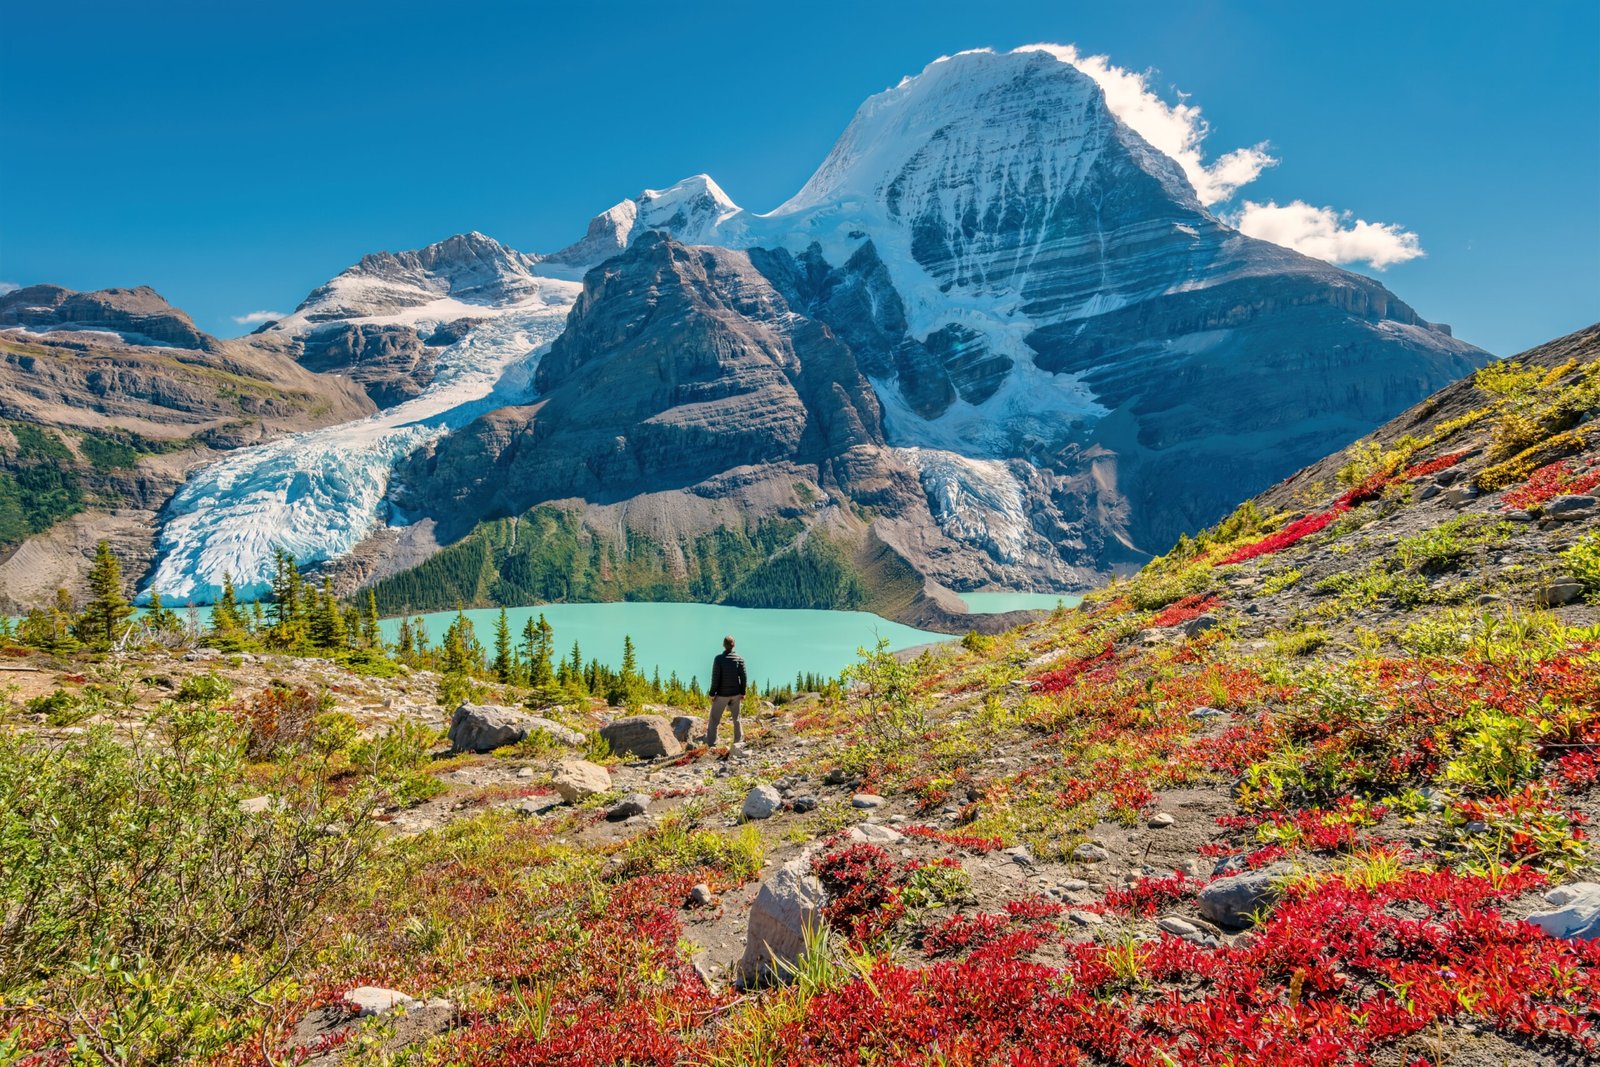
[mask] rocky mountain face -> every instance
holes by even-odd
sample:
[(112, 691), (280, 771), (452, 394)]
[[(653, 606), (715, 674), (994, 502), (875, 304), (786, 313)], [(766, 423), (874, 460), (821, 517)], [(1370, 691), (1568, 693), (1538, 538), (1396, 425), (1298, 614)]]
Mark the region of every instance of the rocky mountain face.
[(1490, 357), (1421, 317), (1376, 281), (1237, 233), (1202, 204), (1181, 168), (1115, 115), (1092, 77), (1045, 50), (949, 56), (864, 103), (818, 171), (791, 200), (764, 216), (744, 211), (704, 174), (624, 201), (595, 217), (582, 239), (548, 256), (523, 254), (473, 232), (412, 252), (371, 254), (309, 295), (294, 313), (252, 335), (246, 347), (360, 389), (383, 414), (198, 474), (170, 504), (156, 584), (205, 600), (225, 574), (259, 584), (285, 531), (303, 565), (358, 558), (350, 582), (384, 576), (490, 521), (556, 502), (577, 510), (591, 535), (620, 551), (640, 537), (674, 567), (685, 539), (773, 519), (799, 524), (791, 549), (820, 529), (860, 561), (892, 555), (938, 599), (941, 589), (1078, 587), (1144, 559), (1295, 468), (1354, 438)]

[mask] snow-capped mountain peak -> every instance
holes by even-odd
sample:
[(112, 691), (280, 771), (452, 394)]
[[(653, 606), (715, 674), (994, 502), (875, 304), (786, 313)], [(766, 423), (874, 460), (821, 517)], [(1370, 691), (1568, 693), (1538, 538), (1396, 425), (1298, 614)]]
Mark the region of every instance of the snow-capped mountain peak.
[[(1004, 196), (1057, 194), (1083, 179), (1111, 141), (1138, 152), (1138, 166), (1163, 184), (1170, 196), (1198, 209), (1193, 190), (1175, 162), (1150, 147), (1112, 114), (1095, 80), (1050, 52), (1034, 50), (1000, 53), (978, 49), (937, 59), (917, 74), (865, 101), (826, 159), (802, 189), (772, 215), (790, 215), (826, 204), (858, 199), (881, 202), (892, 216), (913, 213), (926, 196), (960, 197), (965, 192), (976, 200), (959, 201), (964, 207), (993, 202)], [(965, 191), (958, 179), (976, 179)], [(918, 175), (932, 180), (917, 190)], [(1017, 184), (1019, 177), (1037, 184)]]
[(744, 213), (708, 174), (696, 174), (662, 190), (645, 189), (636, 197), (623, 200), (592, 219), (583, 239), (547, 257), (546, 262), (586, 269), (625, 250), (637, 236), (652, 230), (665, 230), (686, 244), (721, 243), (723, 224)]
[(540, 257), (519, 252), (475, 231), (453, 236), (413, 251), (371, 253), (310, 293), (294, 312), (268, 329), (273, 332), (299, 334), (321, 323), (336, 321), (442, 321), (481, 313), (484, 308), (502, 307), (523, 301), (540, 289), (541, 280), (536, 272)]

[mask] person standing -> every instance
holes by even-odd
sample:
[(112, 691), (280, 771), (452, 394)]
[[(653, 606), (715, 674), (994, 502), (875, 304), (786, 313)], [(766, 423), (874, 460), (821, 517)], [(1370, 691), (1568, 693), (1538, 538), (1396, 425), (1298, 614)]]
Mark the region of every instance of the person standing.
[(742, 658), (734, 651), (735, 643), (733, 636), (723, 638), (723, 652), (714, 658), (709, 693), (711, 701), (706, 740), (707, 747), (715, 746), (720, 720), (725, 710), (731, 712), (734, 745), (743, 742), (740, 716), (742, 700), (747, 688), (746, 666)]

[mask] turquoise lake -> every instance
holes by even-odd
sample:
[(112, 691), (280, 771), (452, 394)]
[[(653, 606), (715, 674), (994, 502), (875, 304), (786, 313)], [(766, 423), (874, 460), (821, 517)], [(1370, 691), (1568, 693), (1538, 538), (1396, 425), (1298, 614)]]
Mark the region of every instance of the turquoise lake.
[[(641, 668), (647, 675), (659, 666), (663, 679), (675, 670), (685, 682), (696, 675), (704, 686), (724, 634), (734, 636), (751, 678), (763, 686), (792, 684), (798, 672), (834, 675), (857, 660), (857, 648), (874, 646), (879, 637), (887, 638), (893, 650), (952, 639), (950, 635), (918, 630), (865, 612), (739, 608), (706, 604), (625, 602), (600, 604), (556, 604), (506, 609), (514, 641), (519, 639), (525, 620), (543, 613), (553, 628), (557, 655), (566, 655), (576, 639), (586, 662), (592, 658), (615, 666), (621, 662), (624, 634), (633, 638)], [(465, 612), (481, 644), (491, 649), (498, 609), (470, 609)], [(417, 616), (433, 644), (440, 640), (457, 613), (450, 611)], [(387, 619), (379, 624), (385, 640), (395, 639), (399, 620)]]
[(997, 614), (1020, 610), (1053, 610), (1059, 602), (1069, 608), (1076, 607), (1084, 598), (1079, 594), (1015, 592), (972, 592), (959, 594), (968, 607), (969, 611), (976, 614)]

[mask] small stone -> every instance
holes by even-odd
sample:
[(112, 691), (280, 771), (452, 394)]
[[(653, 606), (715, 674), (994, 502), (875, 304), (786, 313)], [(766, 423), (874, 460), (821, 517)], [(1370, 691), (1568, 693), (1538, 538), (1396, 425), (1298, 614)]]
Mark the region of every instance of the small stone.
[(894, 844), (904, 840), (904, 835), (890, 827), (875, 823), (863, 823), (852, 827), (847, 836), (853, 841), (883, 846)]
[(1180, 629), (1187, 637), (1193, 637), (1215, 628), (1220, 624), (1220, 620), (1214, 615), (1208, 614), (1202, 614), (1181, 624)]
[(840, 785), (844, 784), (850, 780), (850, 775), (844, 768), (833, 768), (826, 773), (823, 780), (825, 785)]
[(520, 779), (529, 779), (535, 777), (536, 773), (532, 767), (521, 767), (517, 772), (516, 777)]
[(793, 798), (790, 802), (792, 809), (797, 813), (806, 813), (815, 810), (819, 805), (819, 801), (814, 795), (804, 794)]
[(741, 807), (741, 816), (747, 820), (763, 820), (771, 817), (782, 805), (782, 796), (778, 789), (770, 785), (757, 785), (749, 791)]
[(1160, 919), (1157, 924), (1158, 928), (1163, 931), (1185, 939), (1201, 935), (1200, 929), (1190, 922), (1177, 916), (1168, 916)]
[(1502, 598), (1498, 595), (1487, 593), (1479, 595), (1475, 601), (1478, 606), (1485, 606), (1500, 602)]
[(1088, 911), (1070, 911), (1067, 916), (1068, 920), (1078, 926), (1095, 927), (1104, 925), (1105, 920), (1100, 914)]
[(853, 808), (869, 810), (881, 807), (885, 801), (881, 796), (868, 793), (857, 793), (852, 798), (851, 804)]
[(1081, 879), (1066, 879), (1060, 885), (1061, 889), (1066, 892), (1082, 892), (1089, 889), (1089, 883)]
[(263, 814), (277, 807), (277, 800), (273, 797), (264, 795), (241, 800), (238, 805), (240, 812), (247, 814)]
[(1147, 827), (1154, 829), (1161, 829), (1168, 828), (1174, 825), (1176, 821), (1175, 816), (1165, 812), (1157, 814), (1148, 820)]
[(1190, 718), (1204, 719), (1225, 716), (1225, 712), (1210, 706), (1201, 706), (1193, 709), (1189, 714)]
[(676, 739), (683, 743), (688, 743), (698, 732), (698, 720), (692, 716), (680, 715), (673, 718), (670, 724), (672, 732)]
[(1007, 856), (1012, 862), (1024, 866), (1032, 866), (1035, 862), (1035, 858), (1025, 846), (1018, 846), (1004, 850), (1003, 855)]
[(1453, 506), (1460, 506), (1470, 502), (1478, 497), (1478, 491), (1474, 486), (1457, 486), (1450, 489), (1442, 495), (1443, 502)]
[(1428, 500), (1440, 494), (1441, 488), (1436, 484), (1429, 484), (1422, 489), (1418, 494), (1418, 500)]
[(359, 1017), (369, 1017), (384, 1014), (397, 1008), (413, 1006), (417, 1003), (414, 998), (395, 990), (373, 986), (360, 986), (345, 993), (343, 999), (355, 1006)]
[(1522, 509), (1515, 509), (1502, 515), (1506, 521), (1517, 523), (1532, 523), (1536, 521), (1535, 517), (1532, 513)]
[(696, 907), (708, 907), (714, 902), (714, 897), (708, 885), (700, 882), (691, 888), (688, 899), (690, 905)]
[(1096, 842), (1084, 842), (1076, 847), (1071, 855), (1079, 861), (1091, 863), (1102, 862), (1110, 858), (1110, 852)]
[(640, 793), (630, 793), (606, 811), (606, 820), (613, 822), (619, 822), (645, 813), (649, 807), (652, 799), (648, 794)]
[(1487, 832), (1488, 828), (1487, 822), (1479, 820), (1474, 820), (1466, 823), (1463, 828), (1466, 833), (1473, 834), (1481, 834)]

